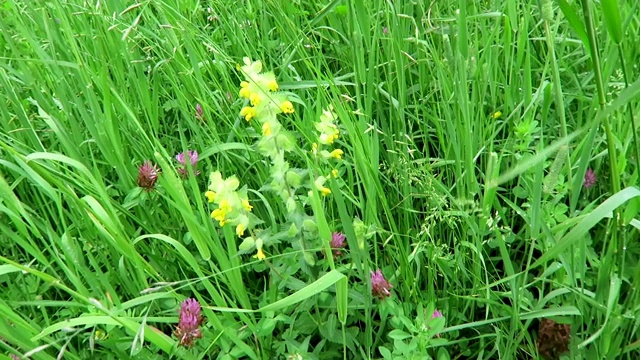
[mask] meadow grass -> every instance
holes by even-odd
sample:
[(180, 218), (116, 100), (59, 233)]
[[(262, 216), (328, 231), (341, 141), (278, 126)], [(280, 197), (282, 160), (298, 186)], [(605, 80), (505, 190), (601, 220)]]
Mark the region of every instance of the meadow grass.
[[(64, 359), (438, 359), (639, 358), (640, 344), (639, 190), (638, 183), (640, 90), (640, 2), (626, 0), (488, 1), (279, 0), (257, 1), (4, 1), (0, 1), (0, 281), (0, 358)], [(280, 87), (277, 95), (290, 100), (296, 111), (276, 117), (288, 135), (277, 140), (272, 158), (258, 144), (269, 136), (259, 120), (245, 121), (239, 112), (251, 102), (240, 96), (243, 57), (262, 62), (263, 71), (273, 71)], [(216, 170), (227, 180), (234, 175), (240, 186), (224, 194), (249, 201), (250, 225), (245, 234), (210, 217), (221, 201), (207, 202)], [(312, 150), (318, 141), (318, 119), (331, 107), (340, 135), (332, 146), (344, 154), (324, 157)], [(192, 346), (182, 343), (178, 332), (187, 297), (202, 305)], [(160, 172), (148, 191), (138, 186), (139, 168), (147, 160)], [(196, 149), (200, 159), (191, 166), (181, 166), (174, 155)], [(340, 255), (330, 256), (335, 232), (347, 236)]]

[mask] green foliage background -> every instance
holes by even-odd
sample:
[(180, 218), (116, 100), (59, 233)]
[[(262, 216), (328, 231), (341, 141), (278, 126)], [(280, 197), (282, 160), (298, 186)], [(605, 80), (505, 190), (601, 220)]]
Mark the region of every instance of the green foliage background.
[[(635, 1), (387, 1), (379, 0), (327, 1), (274, 0), (256, 1), (4, 1), (0, 1), (0, 272), (0, 347), (2, 354), (25, 354), (34, 359), (85, 359), (246, 358), (361, 359), (386, 358), (536, 358), (537, 325), (543, 317), (572, 325), (569, 358), (637, 358), (640, 321), (638, 219), (638, 115), (640, 111), (640, 4)], [(217, 169), (253, 189), (254, 213), (274, 228), (287, 222), (285, 209), (271, 193), (257, 191), (270, 181), (267, 164), (251, 146), (259, 130), (237, 116), (244, 102), (237, 95), (241, 75), (235, 69), (245, 55), (274, 71), (282, 89), (297, 94), (296, 112), (283, 123), (298, 134), (302, 150), (309, 151), (320, 110), (333, 103), (343, 132), (339, 144), (345, 152), (340, 188), (310, 211), (331, 230), (347, 233), (348, 252), (331, 271), (321, 253), (322, 240), (311, 240), (306, 250), (274, 242), (265, 263), (237, 253), (238, 239), (212, 222), (204, 196), (209, 172)], [(205, 336), (194, 349), (179, 348), (171, 335), (180, 302), (186, 297), (196, 297), (206, 309)], [(175, 174), (173, 156), (187, 149), (198, 149), (203, 175), (182, 180)], [(162, 167), (158, 190), (147, 194), (136, 188), (137, 167), (149, 158)], [(393, 285), (393, 296), (381, 302), (370, 296), (369, 271), (380, 268)], [(586, 190), (582, 182), (588, 167), (597, 173), (597, 184)], [(437, 307), (445, 316), (445, 321), (429, 322), (428, 315)], [(194, 116), (197, 102), (204, 108), (205, 121)], [(306, 252), (319, 261), (313, 266), (303, 260)], [(368, 234), (352, 225), (359, 218)], [(207, 257), (194, 244), (206, 244)]]

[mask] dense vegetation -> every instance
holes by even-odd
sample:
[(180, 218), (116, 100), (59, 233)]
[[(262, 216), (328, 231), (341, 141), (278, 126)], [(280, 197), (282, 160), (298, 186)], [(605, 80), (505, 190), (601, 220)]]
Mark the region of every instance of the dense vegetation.
[(287, 0), (35, 1), (2, 0), (0, 8), (0, 358), (63, 359), (438, 359), (639, 358), (640, 266), (638, 179), (640, 92), (640, 2), (628, 0), (535, 1)]

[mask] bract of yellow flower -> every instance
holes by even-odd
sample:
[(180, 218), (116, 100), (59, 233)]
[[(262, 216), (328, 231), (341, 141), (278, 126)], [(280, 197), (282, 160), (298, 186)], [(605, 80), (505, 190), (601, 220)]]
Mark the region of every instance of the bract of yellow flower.
[(224, 190), (231, 192), (236, 190), (239, 186), (240, 185), (239, 181), (235, 175), (231, 176), (224, 180), (223, 187), (224, 185)]
[(207, 191), (206, 193), (205, 191), (205, 196), (207, 199), (209, 203), (210, 203), (214, 202), (216, 194), (212, 191)]
[(257, 113), (255, 108), (254, 107), (250, 107), (246, 106), (241, 109), (240, 116), (244, 117), (247, 120), (245, 121), (250, 121), (256, 114)]
[(258, 260), (262, 260), (266, 259), (266, 256), (263, 251), (262, 248), (258, 248), (257, 251), (257, 252), (253, 257), (253, 258), (257, 258)]
[(272, 131), (271, 132), (271, 127), (269, 122), (265, 122), (262, 126), (262, 134), (263, 136), (267, 136), (271, 135)]
[(330, 156), (336, 159), (341, 159), (344, 152), (340, 149), (334, 149), (334, 150), (330, 152)]
[(329, 134), (325, 133), (321, 133), (319, 137), (319, 142), (323, 144), (328, 145), (333, 144), (333, 143), (337, 138), (338, 140), (339, 135), (336, 133)]
[(325, 183), (327, 179), (323, 176), (319, 176), (314, 182), (314, 184), (317, 190), (320, 191), (321, 195), (324, 196), (331, 194), (331, 190), (324, 186), (324, 182)]
[(248, 74), (257, 74), (261, 72), (262, 70), (262, 64), (260, 60), (252, 62), (250, 58), (244, 56), (243, 61), (245, 65), (241, 67), (241, 70)]
[(339, 130), (337, 126), (333, 122), (335, 118), (330, 112), (331, 116), (326, 116), (326, 109), (320, 117), (320, 121), (315, 124), (315, 128), (320, 134), (319, 138), (319, 142), (326, 145), (332, 144), (339, 136)]
[(290, 101), (286, 100), (280, 104), (280, 110), (286, 114), (290, 114), (294, 112), (293, 104)]
[(325, 122), (331, 123), (334, 122), (337, 118), (336, 114), (333, 111), (332, 106), (331, 105), (328, 109), (324, 109), (322, 110), (322, 114), (320, 116), (320, 122), (326, 123)]

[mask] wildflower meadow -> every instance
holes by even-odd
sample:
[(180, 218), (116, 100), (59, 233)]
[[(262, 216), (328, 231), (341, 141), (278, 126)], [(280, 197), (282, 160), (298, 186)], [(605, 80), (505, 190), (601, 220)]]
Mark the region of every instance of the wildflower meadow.
[(0, 0), (0, 337), (0, 359), (310, 359), (640, 359), (640, 195), (638, 166), (640, 159), (640, 1), (628, 0), (441, 0), (179, 0), (88, 0), (82, 1)]

